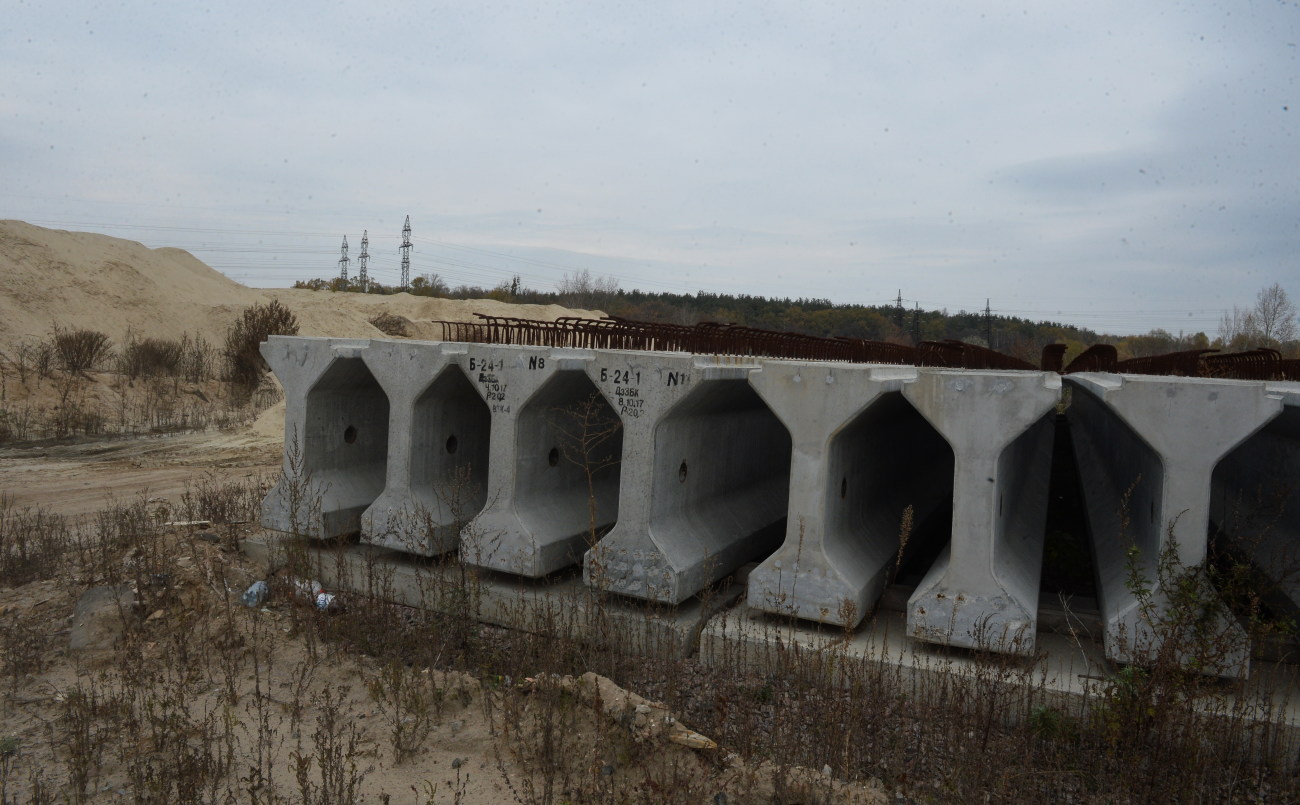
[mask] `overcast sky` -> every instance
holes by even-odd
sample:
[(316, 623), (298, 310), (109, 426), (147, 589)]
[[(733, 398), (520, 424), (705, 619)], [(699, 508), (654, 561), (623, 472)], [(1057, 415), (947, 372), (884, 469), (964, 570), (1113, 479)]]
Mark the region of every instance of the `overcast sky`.
[(370, 276), (396, 283), (402, 222), (410, 214), (414, 233), (413, 273), (490, 287), (516, 273), (530, 286), (550, 291), (563, 274), (584, 268), (645, 290), (820, 297), (846, 303), (885, 304), (901, 291), (908, 307), (993, 310), (1123, 333), (1160, 328), (1215, 333), (1219, 313), (1276, 281), (1300, 299), (1300, 5), (1275, 0), (1171, 3), (693, 2), (386, 3), (103, 3), (0, 0), (0, 217), (184, 248), (243, 283), (266, 287), (337, 274), (340, 240), (347, 235), (355, 275), (362, 231), (369, 230)]

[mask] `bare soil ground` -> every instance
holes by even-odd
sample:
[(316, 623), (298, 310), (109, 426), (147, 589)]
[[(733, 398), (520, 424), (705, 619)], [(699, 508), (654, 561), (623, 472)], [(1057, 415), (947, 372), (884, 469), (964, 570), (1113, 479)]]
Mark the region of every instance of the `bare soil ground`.
[[(65, 544), (47, 555), (51, 563), (0, 583), (0, 801), (349, 803), (654, 802), (883, 802), (877, 784), (846, 785), (823, 773), (770, 764), (748, 765), (736, 755), (677, 724), (665, 708), (595, 675), (511, 677), (446, 670), (395, 653), (356, 649), (348, 618), (369, 618), (361, 627), (370, 632), (416, 616), (403, 608), (356, 604), (349, 613), (322, 613), (292, 594), (290, 577), (271, 576), (271, 594), (262, 607), (244, 607), (239, 595), (266, 572), (235, 550), (240, 539), (258, 530), (253, 521), (177, 526), (166, 523), (204, 516), (220, 494), (236, 497), (245, 517), (280, 466), (276, 410), (237, 432), (210, 432), (0, 448), (0, 533), (36, 538), (30, 515), (63, 524)], [(473, 632), (478, 640), (512, 642), (487, 629)]]
[(116, 501), (129, 501), (140, 495), (175, 502), (200, 478), (210, 478), (221, 484), (270, 478), (280, 471), (280, 442), (251, 435), (204, 432), (14, 447), (0, 447), (0, 489), (8, 493), (17, 507), (40, 507), (71, 517), (88, 516)]
[(194, 477), (209, 474), (223, 480), (270, 475), (280, 472), (282, 435), (267, 436), (250, 427), (236, 433), (213, 431), (8, 447), (0, 447), (0, 488), (8, 490), (19, 505), (41, 505), (66, 515), (85, 515), (103, 507), (108, 498), (126, 499), (142, 492), (175, 500)]

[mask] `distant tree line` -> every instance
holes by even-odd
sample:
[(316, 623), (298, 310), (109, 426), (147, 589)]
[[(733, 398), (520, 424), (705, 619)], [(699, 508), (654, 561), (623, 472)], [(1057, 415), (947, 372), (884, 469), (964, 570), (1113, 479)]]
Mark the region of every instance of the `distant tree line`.
[[(742, 294), (723, 294), (700, 291), (695, 295), (622, 289), (614, 278), (593, 276), (587, 269), (565, 275), (555, 292), (525, 288), (517, 275), (490, 288), (466, 285), (452, 287), (435, 273), (415, 277), (406, 292), (413, 295), (454, 299), (486, 299), (523, 304), (557, 304), (572, 308), (595, 310), (626, 319), (688, 325), (708, 321), (828, 337), (842, 336), (904, 344), (925, 340), (958, 340), (989, 347), (1036, 364), (1045, 344), (1066, 343), (1067, 360), (1097, 342), (1115, 345), (1121, 359), (1187, 350), (1218, 348), (1229, 352), (1269, 346), (1289, 357), (1300, 357), (1295, 306), (1278, 283), (1259, 292), (1255, 307), (1225, 312), (1216, 338), (1203, 332), (1174, 334), (1160, 328), (1141, 335), (1117, 336), (1058, 322), (1039, 321), (975, 311), (919, 310), (890, 305), (837, 304), (823, 298), (772, 298)], [(296, 282), (294, 287), (339, 292), (361, 292), (358, 283), (335, 278)], [(370, 281), (367, 293), (392, 294), (402, 289)]]

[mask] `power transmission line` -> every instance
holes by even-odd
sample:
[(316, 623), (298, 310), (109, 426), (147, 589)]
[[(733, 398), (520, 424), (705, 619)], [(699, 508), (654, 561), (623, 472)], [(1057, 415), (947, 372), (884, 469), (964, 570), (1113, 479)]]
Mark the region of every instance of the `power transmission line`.
[(410, 287), (410, 252), (412, 247), (411, 240), (411, 233), (410, 216), (407, 214), (402, 232), (403, 241), (400, 247), (401, 255), (401, 289), (405, 290)]
[(358, 258), (359, 266), (359, 281), (361, 292), (364, 293), (368, 292), (369, 281), (368, 276), (367, 265), (369, 257), (368, 248), (368, 230), (363, 230), (363, 237), (361, 241), (361, 251)]

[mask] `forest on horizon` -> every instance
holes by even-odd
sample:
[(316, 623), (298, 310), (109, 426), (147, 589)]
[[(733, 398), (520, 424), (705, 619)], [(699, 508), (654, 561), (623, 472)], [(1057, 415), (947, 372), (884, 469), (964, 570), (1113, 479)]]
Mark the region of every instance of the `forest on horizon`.
[[(1038, 321), (978, 311), (929, 310), (892, 305), (838, 304), (819, 298), (772, 298), (743, 294), (649, 292), (621, 289), (615, 279), (595, 277), (585, 270), (565, 277), (557, 291), (547, 292), (524, 287), (517, 276), (490, 289), (474, 286), (450, 287), (435, 274), (416, 276), (405, 291), (413, 295), (457, 299), (488, 298), (503, 302), (527, 304), (556, 304), (568, 307), (604, 311), (607, 315), (632, 320), (686, 325), (713, 322), (825, 337), (839, 336), (910, 345), (923, 341), (955, 340), (985, 346), (1037, 365), (1044, 345), (1064, 343), (1071, 358), (1097, 342), (1116, 346), (1120, 360), (1194, 349), (1244, 350), (1266, 345), (1278, 349), (1287, 357), (1300, 357), (1300, 341), (1296, 340), (1295, 309), (1279, 286), (1263, 290), (1255, 310), (1225, 312), (1220, 334), (1172, 333), (1158, 328), (1141, 335), (1111, 335), (1060, 322)], [(295, 282), (295, 288), (337, 292), (364, 292), (358, 281), (335, 278)], [(1270, 311), (1274, 319), (1282, 317), (1282, 328), (1262, 331), (1258, 324), (1269, 293), (1280, 294), (1281, 311)], [(393, 294), (403, 289), (368, 281), (365, 293)]]

